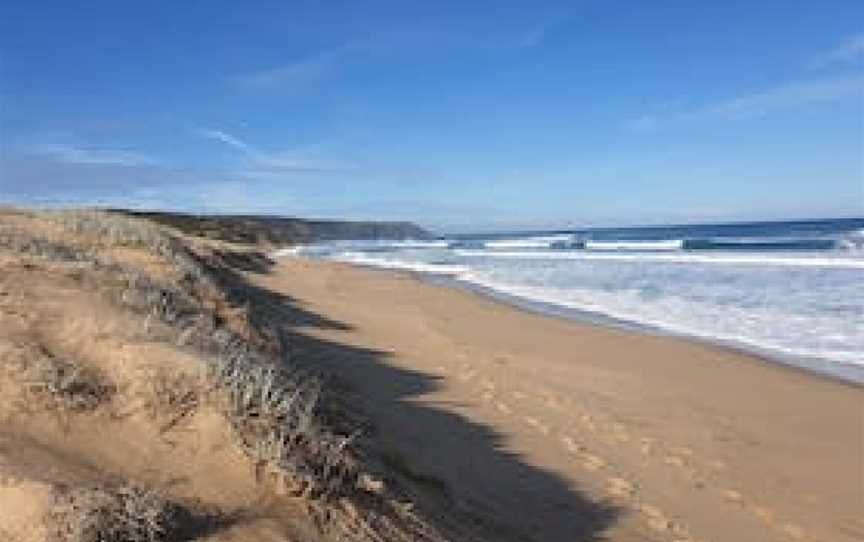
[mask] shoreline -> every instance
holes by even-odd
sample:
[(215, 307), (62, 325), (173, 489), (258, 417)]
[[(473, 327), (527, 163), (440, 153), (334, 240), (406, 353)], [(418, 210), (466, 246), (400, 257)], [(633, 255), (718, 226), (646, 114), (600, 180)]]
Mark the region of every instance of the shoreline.
[(800, 372), (813, 377), (822, 378), (864, 389), (864, 367), (855, 364), (823, 358), (804, 356), (772, 350), (732, 339), (728, 340), (668, 329), (660, 326), (614, 317), (598, 312), (563, 306), (548, 302), (529, 299), (443, 273), (426, 272), (417, 270), (385, 267), (376, 265), (336, 260), (320, 260), (298, 256), (295, 252), (274, 252), (274, 259), (297, 258), (314, 261), (322, 261), (353, 266), (363, 269), (388, 273), (403, 274), (425, 283), (452, 288), (498, 302), (530, 314), (559, 319), (583, 325), (620, 330), (626, 332), (673, 339), (716, 348), (749, 357), (759, 363)]
[[(413, 271), (400, 271), (413, 276), (420, 281), (449, 287), (484, 297), (532, 314), (559, 319), (583, 325), (610, 328), (632, 333), (668, 338), (713, 347), (751, 358), (760, 363), (775, 367), (801, 372), (807, 375), (825, 379), (859, 388), (864, 388), (864, 369), (855, 365), (819, 358), (808, 358), (791, 354), (785, 354), (731, 340), (725, 340), (670, 330), (658, 326), (612, 317), (601, 313), (561, 306), (551, 303), (523, 298), (488, 287), (451, 277)], [(395, 269), (375, 268), (370, 266), (371, 270), (401, 272)], [(823, 368), (817, 367), (815, 363), (837, 364)], [(843, 368), (851, 369), (844, 372)]]
[(864, 502), (864, 492), (853, 475), (863, 467), (861, 386), (717, 345), (673, 336), (648, 334), (536, 313), (473, 290), (435, 283), (411, 271), (370, 268), (349, 263), (288, 258), (278, 260), (272, 274), (257, 279), (262, 286), (290, 297), (326, 322), (308, 322), (297, 338), (298, 349), (350, 386), (388, 449), (403, 459), (413, 479), (437, 481), (451, 499), (464, 503), (481, 502), (482, 516), (518, 539), (529, 516), (541, 540), (572, 540), (579, 519), (560, 503), (570, 502), (579, 509), (597, 509), (589, 503), (614, 503), (620, 514), (602, 533), (614, 540), (636, 541), (655, 531), (659, 540), (851, 541), (864, 532), (858, 513)]

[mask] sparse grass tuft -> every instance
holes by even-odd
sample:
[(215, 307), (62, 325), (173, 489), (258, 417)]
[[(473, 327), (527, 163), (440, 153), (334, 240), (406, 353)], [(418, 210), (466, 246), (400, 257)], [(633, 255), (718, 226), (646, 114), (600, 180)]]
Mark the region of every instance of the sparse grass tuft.
[(80, 366), (71, 361), (60, 359), (43, 350), (39, 355), (29, 361), (22, 367), (27, 391), (38, 399), (42, 406), (50, 410), (59, 410), (73, 412), (81, 412), (93, 410), (110, 399), (114, 392), (113, 386), (106, 384), (100, 374), (92, 370)]
[(65, 211), (46, 212), (45, 216), (54, 223), (73, 233), (91, 236), (100, 242), (108, 245), (138, 248), (144, 248), (160, 254), (170, 254), (172, 248), (172, 239), (162, 227), (147, 221), (128, 218), (121, 215), (111, 214), (96, 210), (73, 210)]
[(46, 524), (49, 529), (51, 542), (157, 542), (169, 540), (172, 530), (177, 529), (175, 507), (154, 491), (134, 485), (123, 485), (112, 488), (97, 486), (74, 488), (59, 488), (55, 490), (52, 504), (46, 518)]
[(88, 261), (93, 257), (88, 251), (44, 239), (36, 238), (25, 232), (0, 224), (0, 249), (5, 249), (16, 253), (25, 254), (54, 261), (75, 262)]
[(319, 380), (303, 373), (280, 370), (274, 366), (257, 365), (241, 352), (212, 365), (211, 377), (227, 400), (227, 414), (240, 435), (247, 453), (260, 468), (276, 471), (283, 479), (284, 490), (296, 495), (317, 498), (339, 497), (352, 492), (356, 486), (358, 470), (345, 452), (353, 438), (334, 435), (325, 429), (318, 419), (316, 410), (322, 387)]

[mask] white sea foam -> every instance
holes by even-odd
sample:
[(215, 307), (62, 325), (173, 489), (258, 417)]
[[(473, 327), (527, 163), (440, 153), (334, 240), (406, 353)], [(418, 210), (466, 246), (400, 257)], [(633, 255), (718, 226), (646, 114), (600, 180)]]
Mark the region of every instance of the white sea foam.
[(367, 266), (386, 268), (425, 273), (456, 276), (465, 274), (470, 270), (467, 266), (403, 260), (376, 256), (371, 256), (356, 252), (341, 252), (331, 255), (331, 259)]
[(433, 241), (407, 240), (403, 240), (401, 241), (389, 241), (381, 242), (381, 244), (397, 248), (404, 248), (408, 249), (413, 248), (421, 249), (432, 248), (447, 248), (449, 245), (449, 241), (445, 241), (441, 240)]
[[(470, 273), (465, 279), (480, 286), (522, 299), (570, 308), (655, 327), (672, 332), (726, 343), (752, 347), (762, 351), (782, 353), (801, 358), (831, 360), (847, 364), (864, 366), (860, 349), (864, 335), (864, 321), (828, 315), (802, 314), (790, 314), (784, 307), (760, 306), (756, 298), (758, 292), (751, 292), (752, 298), (736, 305), (718, 304), (716, 299), (695, 300), (691, 292), (684, 292), (680, 295), (650, 294), (650, 288), (626, 288), (607, 291), (595, 288), (531, 286), (493, 277), (483, 273)], [(723, 293), (717, 292), (716, 297), (723, 297)]]
[(569, 242), (573, 240), (573, 235), (556, 235), (550, 236), (525, 237), (508, 239), (499, 239), (486, 241), (482, 244), (487, 248), (492, 249), (536, 248), (550, 248), (556, 243)]
[(272, 254), (273, 257), (285, 257), (296, 256), (300, 254), (303, 248), (302, 246), (293, 246), (276, 250)]
[(684, 240), (674, 239), (668, 240), (644, 241), (586, 241), (585, 248), (589, 250), (614, 251), (658, 251), (679, 250), (683, 248), (684, 244)]
[(677, 253), (672, 254), (660, 253), (594, 253), (587, 251), (562, 251), (550, 252), (524, 251), (492, 252), (488, 251), (459, 249), (455, 252), (464, 257), (485, 257), (508, 258), (526, 260), (544, 259), (557, 260), (594, 260), (660, 262), (751, 265), (764, 265), (864, 269), (864, 259), (841, 254), (812, 256), (795, 254), (771, 254), (759, 253), (755, 254), (714, 252), (708, 253)]

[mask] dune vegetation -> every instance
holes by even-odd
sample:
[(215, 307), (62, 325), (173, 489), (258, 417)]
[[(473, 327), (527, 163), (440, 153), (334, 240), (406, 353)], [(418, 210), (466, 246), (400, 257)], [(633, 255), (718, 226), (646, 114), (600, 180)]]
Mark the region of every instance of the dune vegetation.
[(97, 211), (30, 211), (0, 210), (0, 502), (0, 538), (11, 540), (54, 540), (62, 542), (199, 540), (437, 540), (443, 537), (424, 521), (406, 496), (369, 460), (372, 443), (361, 419), (328, 390), (327, 378), (293, 355), (279, 301), (244, 279), (248, 273), (265, 272), (271, 264), (261, 247), (191, 236), (144, 218)]

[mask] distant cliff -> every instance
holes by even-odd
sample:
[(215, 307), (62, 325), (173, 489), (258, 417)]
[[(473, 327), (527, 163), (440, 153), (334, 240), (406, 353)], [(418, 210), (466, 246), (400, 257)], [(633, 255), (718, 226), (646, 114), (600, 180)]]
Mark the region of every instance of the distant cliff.
[(388, 239), (428, 239), (434, 237), (431, 233), (414, 224), (407, 222), (350, 221), (330, 220), (313, 220), (291, 217), (245, 215), (198, 215), (163, 212), (147, 212), (118, 209), (112, 209), (110, 212), (146, 218), (155, 222), (177, 228), (187, 234), (239, 243), (267, 243), (283, 245), (333, 240)]

